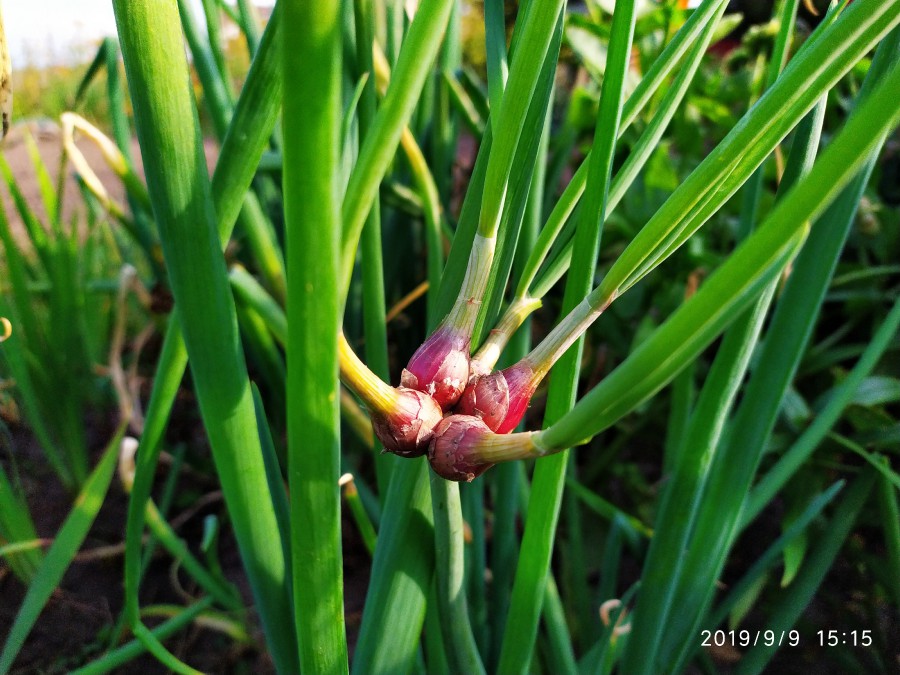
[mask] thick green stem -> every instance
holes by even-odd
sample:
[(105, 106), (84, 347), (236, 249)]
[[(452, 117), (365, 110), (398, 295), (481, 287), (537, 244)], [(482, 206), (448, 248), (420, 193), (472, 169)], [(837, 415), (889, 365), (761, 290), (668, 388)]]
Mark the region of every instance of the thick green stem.
[(441, 619), (440, 623), (448, 662), (452, 672), (476, 675), (485, 673), (472, 630), (465, 591), (463, 532), (463, 522), (458, 483), (449, 482), (431, 472), (432, 507), (434, 512), (437, 597)]
[(282, 52), (285, 88), (284, 111), (284, 177), (285, 223), (289, 269), (287, 366), (288, 424), (288, 472), (291, 501), (291, 555), (295, 619), (302, 671), (310, 673), (346, 673), (349, 669), (343, 611), (340, 493), (340, 421), (337, 341), (343, 304), (339, 289), (340, 195), (341, 63), (341, 1), (330, 0), (313, 3), (296, 0), (285, 3), (285, 43), (292, 46)]
[(114, 7), (133, 104), (138, 138), (142, 147), (147, 181), (187, 350), (190, 357), (198, 399), (240, 550), (276, 663), (284, 670), (295, 668), (295, 649), (290, 622), (283, 617), (291, 616), (287, 596), (285, 559), (263, 462), (249, 382), (238, 335), (235, 309), (216, 230), (216, 220), (194, 102), (192, 98), (180, 24), (175, 4), (136, 0), (115, 0)]
[(441, 42), (433, 37), (441, 34), (446, 27), (454, 0), (422, 0), (405, 39), (399, 57), (394, 65), (391, 83), (360, 150), (357, 162), (350, 176), (342, 206), (341, 275), (343, 296), (349, 289), (357, 247), (363, 226), (377, 194), (379, 186), (399, 144), (402, 133), (410, 118), (421, 93), (422, 87), (439, 50)]
[(588, 298), (581, 302), (562, 320), (554, 328), (541, 343), (530, 352), (525, 358), (535, 371), (541, 377), (547, 373), (553, 365), (584, 333), (591, 324), (602, 314), (608, 303), (599, 303), (595, 305)]
[[(616, 3), (611, 30), (610, 48), (606, 74), (603, 82), (592, 157), (587, 181), (590, 186), (589, 199), (583, 206), (576, 234), (575, 254), (563, 301), (563, 311), (568, 312), (576, 306), (592, 284), (602, 228), (606, 215), (614, 151), (623, 111), (624, 85), (630, 56), (635, 24), (635, 3), (627, 1)], [(564, 455), (538, 463), (523, 544), (523, 557), (517, 570), (510, 609), (510, 618), (505, 630), (499, 668), (503, 672), (518, 673), (527, 669), (536, 636), (562, 495), (566, 459)], [(560, 370), (551, 383), (544, 424), (552, 424), (574, 405), (582, 347), (579, 342), (560, 362)], [(531, 439), (542, 450), (546, 446), (536, 437)]]
[(473, 330), (488, 281), (491, 263), (493, 257), (496, 239), (492, 237), (488, 238), (476, 234), (474, 239), (467, 269), (457, 298), (450, 313), (441, 325), (449, 326), (466, 336), (470, 336)]

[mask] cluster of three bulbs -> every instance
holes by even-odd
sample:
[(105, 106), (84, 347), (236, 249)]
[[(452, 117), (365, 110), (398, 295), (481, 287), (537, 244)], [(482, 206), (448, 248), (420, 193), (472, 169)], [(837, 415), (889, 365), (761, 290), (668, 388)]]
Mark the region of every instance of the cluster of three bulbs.
[(442, 324), (417, 350), (402, 373), (400, 387), (392, 390), (391, 405), (375, 406), (369, 405), (374, 432), (387, 451), (409, 458), (427, 455), (434, 472), (449, 480), (470, 481), (493, 465), (479, 451), (492, 437), (512, 432), (523, 416), (541, 378), (526, 359), (502, 371), (483, 372), (471, 367), (470, 339), (467, 333)]

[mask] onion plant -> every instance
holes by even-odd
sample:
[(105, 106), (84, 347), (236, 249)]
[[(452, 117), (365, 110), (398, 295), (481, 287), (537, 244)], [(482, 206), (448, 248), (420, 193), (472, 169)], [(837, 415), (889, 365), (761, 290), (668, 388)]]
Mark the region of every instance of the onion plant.
[(65, 183), (54, 183), (32, 137), (25, 139), (39, 187), (45, 218), (26, 199), (21, 186), (5, 158), (0, 157), (0, 166), (33, 255), (22, 255), (23, 242), (17, 239), (4, 206), (0, 206), (0, 240), (7, 264), (0, 275), (6, 288), (0, 303), (0, 313), (10, 321), (10, 334), (1, 356), (5, 372), (15, 378), (28, 422), (38, 438), (50, 465), (66, 487), (74, 493), (81, 487), (89, 472), (87, 432), (83, 420), (88, 410), (100, 410), (112, 404), (102, 381), (90, 366), (109, 362), (108, 328), (113, 305), (107, 280), (120, 263), (117, 252), (109, 250), (110, 225), (91, 194), (83, 197), (97, 211), (89, 211), (84, 232), (76, 222), (64, 222)]
[[(899, 478), (879, 444), (840, 437), (867, 466), (789, 496), (792, 517), (726, 594), (717, 589), (739, 537), (808, 465), (890, 345), (900, 314), (878, 299), (865, 326), (871, 344), (849, 354), (855, 366), (817, 409), (785, 434), (779, 425), (799, 396), (793, 384), (818, 351), (811, 339), (860, 204), (886, 140), (900, 122), (900, 0), (836, 1), (805, 40), (796, 31), (799, 0), (776, 2), (772, 38), (755, 57), (759, 76), (732, 108), (709, 98), (708, 48), (733, 24), (725, 0), (705, 0), (688, 12), (675, 3), (587, 2), (587, 14), (574, 19), (565, 0), (521, 1), (508, 39), (503, 2), (484, 1), (486, 84), (463, 68), (458, 46), (462, 7), (456, 0), (279, 2), (262, 33), (249, 3), (204, 2), (206, 33), (185, 1), (113, 0), (146, 189), (127, 151), (128, 121), (118, 101), (114, 142), (102, 140), (126, 187), (130, 211), (105, 204), (125, 230), (144, 278), (171, 291), (175, 311), (159, 320), (165, 333), (132, 473), (129, 469), (123, 622), (136, 638), (83, 668), (103, 673), (146, 650), (176, 672), (195, 672), (162, 642), (212, 607), (229, 611), (237, 624), (249, 622), (231, 586), (177, 537), (150, 496), (165, 429), (187, 366), (237, 544), (274, 667), (283, 673), (680, 672), (706, 662), (701, 633), (744, 618), (779, 560), (786, 564), (783, 595), (761, 619), (771, 630), (792, 631), (873, 493), (877, 493), (891, 572), (900, 572)], [(201, 587), (204, 597), (152, 630), (140, 605), (144, 523)], [(645, 456), (661, 486), (638, 515), (621, 496), (597, 494), (590, 486), (652, 412), (668, 419)], [(351, 516), (373, 559), (359, 627), (345, 617), (342, 485)], [(731, 122), (688, 163), (669, 155), (673, 135), (716, 115)], [(219, 9), (238, 25), (253, 61), (238, 90), (223, 52)], [(0, 221), (15, 303), (26, 332), (29, 271)], [(576, 99), (559, 78), (568, 50), (585, 60), (587, 123), (577, 129)], [(86, 461), (70, 466), (50, 452), (64, 479), (102, 494), (111, 474), (110, 453), (90, 476)], [(387, 306), (427, 281), (425, 309), (411, 305), (403, 328), (388, 327)], [(460, 182), (450, 173), (465, 123), (478, 146), (470, 177)], [(105, 63), (111, 100), (121, 96), (114, 44), (105, 42), (84, 86)], [(774, 655), (775, 644), (748, 647), (737, 670), (760, 673)], [(34, 600), (6, 647), (0, 670), (7, 669), (42, 601)], [(203, 153), (200, 113), (206, 114), (221, 151), (210, 177)], [(705, 268), (683, 300), (675, 264), (692, 256)], [(67, 563), (62, 552), (50, 572), (36, 572), (40, 599)], [(609, 363), (598, 365), (597, 341), (619, 345)], [(200, 111), (194, 98), (185, 43), (202, 90)], [(103, 200), (104, 188), (86, 179), (86, 198)], [(43, 443), (56, 448), (54, 433), (32, 422)], [(652, 182), (674, 174), (659, 200)], [(29, 229), (40, 259), (43, 229)], [(813, 547), (800, 543), (814, 532), (826, 533)], [(34, 386), (33, 408), (48, 397)], [(636, 573), (619, 574), (628, 556)], [(896, 604), (900, 587), (885, 580)], [(599, 535), (582, 524), (600, 521)]]

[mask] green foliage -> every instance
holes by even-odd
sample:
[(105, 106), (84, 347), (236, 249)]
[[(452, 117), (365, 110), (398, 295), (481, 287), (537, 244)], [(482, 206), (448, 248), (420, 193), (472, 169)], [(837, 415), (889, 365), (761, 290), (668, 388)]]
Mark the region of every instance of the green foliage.
[(22, 67), (16, 64), (13, 71), (13, 88), (14, 92), (12, 118), (19, 121), (36, 118), (46, 118), (57, 120), (62, 113), (75, 109), (75, 101), (79, 101), (76, 109), (94, 122), (106, 127), (110, 119), (110, 101), (101, 88), (95, 88), (82, 95), (77, 85), (81, 67), (65, 66), (57, 66), (46, 68), (29, 65)]
[[(0, 547), (23, 580), (34, 579), (1, 659), (7, 669), (87, 530), (111, 478), (112, 449), (92, 473), (85, 420), (112, 407), (109, 386), (89, 366), (108, 360), (112, 281), (126, 263), (157, 298), (174, 297), (174, 312), (151, 317), (163, 343), (146, 368), (155, 370), (130, 489), (122, 625), (136, 638), (83, 665), (82, 672), (106, 672), (147, 651), (178, 673), (194, 668), (167, 650), (173, 635), (226, 611), (236, 641), (252, 619), (223, 577), (215, 533), (194, 553), (152, 495), (170, 416), (204, 428), (213, 463), (201, 460), (205, 442), (191, 436), (190, 469), (215, 475), (225, 498), (224, 534), (234, 535), (271, 658), (279, 672), (675, 672), (716, 670), (698, 635), (705, 629), (800, 630), (805, 648), (741, 647), (736, 672), (798, 668), (825, 653), (808, 646), (827, 622), (859, 610), (876, 633), (871, 651), (834, 650), (853, 672), (890, 672), (890, 618), (900, 613), (900, 525), (898, 457), (897, 265), (900, 219), (891, 186), (897, 159), (882, 150), (900, 120), (893, 98), (900, 85), (900, 0), (836, 2), (814, 30), (797, 20), (798, 0), (781, 0), (769, 25), (750, 28), (725, 56), (707, 48), (739, 25), (722, 0), (707, 0), (691, 12), (670, 3), (588, 1), (585, 14), (567, 10), (565, 2), (484, 3), (483, 13), (452, 0), (409, 2), (280, 2), (262, 34), (250, 3), (204, 2), (205, 32), (186, 3), (115, 0), (131, 104), (124, 103), (114, 42), (104, 43), (78, 90), (86, 106), (105, 75), (110, 127), (122, 152), (129, 211), (106, 222), (86, 188), (87, 226), (61, 222), (61, 193), (42, 164), (34, 166), (47, 225), (20, 194), (22, 178), (3, 167), (28, 239), (24, 247), (1, 214), (0, 314), (13, 321), (13, 336), (0, 346), (2, 373), (60, 480), (95, 497), (67, 521), (48, 554)], [(514, 364), (558, 325), (564, 352), (524, 418), (536, 460), (501, 463), (467, 485), (448, 484), (419, 460), (378, 455), (359, 402), (339, 389), (337, 337), (341, 330), (379, 379), (392, 383), (417, 344), (459, 303), (479, 309), (472, 348), (495, 338), (507, 311), (527, 307), (505, 336), (500, 364)], [(143, 611), (144, 525), (198, 587), (200, 595), (154, 628)], [(0, 537), (16, 546), (35, 540), (34, 527), (12, 527), (7, 514), (26, 503), (0, 469)], [(362, 591), (343, 581), (368, 567), (342, 549), (358, 544), (373, 556), (358, 632), (343, 611)], [(222, 27), (237, 26), (251, 60), (245, 81), (237, 88), (232, 44)], [(469, 260), (474, 247), (496, 237), (496, 250), (480, 273)], [(147, 185), (130, 164), (131, 109)], [(202, 152), (205, 126), (220, 150), (210, 178)], [(826, 574), (839, 565), (859, 575), (838, 589)], [(354, 474), (343, 519), (339, 477)], [(484, 49), (471, 49), (484, 21)]]
[(109, 389), (95, 373), (96, 366), (109, 362), (110, 320), (115, 309), (110, 287), (103, 288), (120, 263), (119, 252), (110, 247), (109, 223), (97, 214), (96, 203), (88, 196), (88, 216), (83, 228), (75, 218), (70, 224), (63, 221), (64, 182), (55, 187), (33, 141), (27, 138), (36, 179), (40, 186), (46, 222), (41, 222), (35, 209), (25, 198), (17, 178), (4, 158), (0, 156), (0, 166), (26, 233), (24, 237), (15, 235), (4, 207), (0, 206), (0, 238), (5, 263), (0, 272), (0, 281), (7, 289), (0, 298), (0, 315), (7, 316), (13, 329), (0, 354), (4, 374), (14, 378), (28, 424), (34, 430), (52, 467), (68, 490), (76, 491), (88, 475), (88, 441), (83, 419), (89, 410), (107, 411), (112, 403)]

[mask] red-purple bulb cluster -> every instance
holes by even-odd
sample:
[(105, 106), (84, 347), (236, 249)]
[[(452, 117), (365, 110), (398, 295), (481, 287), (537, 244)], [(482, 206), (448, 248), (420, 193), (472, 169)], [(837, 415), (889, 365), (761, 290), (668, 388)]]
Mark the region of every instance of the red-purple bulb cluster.
[(472, 480), (493, 465), (478, 460), (477, 441), (487, 434), (506, 434), (513, 430), (522, 419), (539, 381), (529, 363), (521, 362), (504, 370), (482, 375), (470, 374), (469, 337), (448, 327), (441, 327), (417, 350), (402, 373), (399, 406), (387, 416), (373, 416), (373, 428), (386, 450), (404, 457), (416, 457), (428, 453), (429, 460), (436, 473), (449, 480)]

